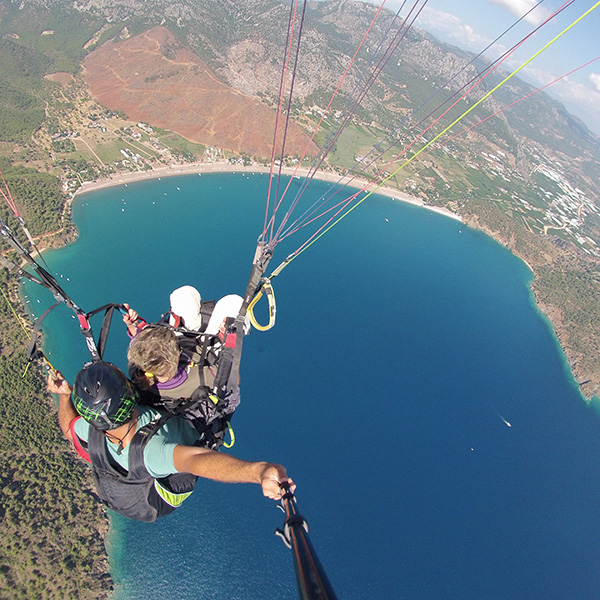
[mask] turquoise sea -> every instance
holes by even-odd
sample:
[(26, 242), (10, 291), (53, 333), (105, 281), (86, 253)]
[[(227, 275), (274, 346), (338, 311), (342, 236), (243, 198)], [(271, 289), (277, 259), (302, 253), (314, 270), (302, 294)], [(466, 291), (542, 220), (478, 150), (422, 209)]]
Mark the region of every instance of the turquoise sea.
[[(450, 218), (374, 195), (274, 279), (278, 311), (275, 329), (246, 337), (242, 365), (242, 402), (233, 423), (238, 440), (231, 452), (241, 458), (282, 462), (297, 483), (298, 507), (310, 524), (310, 537), (340, 599), (399, 598), (414, 600), (591, 600), (600, 597), (598, 550), (600, 539), (600, 418), (580, 396), (550, 327), (532, 303), (529, 268), (491, 239)], [(108, 302), (128, 302), (150, 321), (168, 309), (169, 291), (183, 284), (195, 284), (206, 300), (245, 289), (256, 240), (263, 223), (268, 176), (236, 173), (172, 177), (111, 188), (77, 197), (72, 211), (81, 235), (75, 244), (45, 257), (70, 295), (86, 311)], [(252, 485), (228, 485), (202, 481), (180, 511), (152, 525), (113, 517), (108, 546), (116, 589), (114, 600), (280, 599), (298, 597), (291, 553), (273, 533), (284, 515)], [(53, 363), (72, 379), (88, 356), (76, 322), (63, 307), (46, 319), (46, 347)], [(105, 357), (123, 366), (127, 339), (117, 315)], [(27, 285), (25, 292), (38, 313), (52, 301), (46, 292)], [(314, 181), (309, 188), (316, 197), (329, 187)], [(275, 256), (273, 267), (284, 258), (291, 245)]]

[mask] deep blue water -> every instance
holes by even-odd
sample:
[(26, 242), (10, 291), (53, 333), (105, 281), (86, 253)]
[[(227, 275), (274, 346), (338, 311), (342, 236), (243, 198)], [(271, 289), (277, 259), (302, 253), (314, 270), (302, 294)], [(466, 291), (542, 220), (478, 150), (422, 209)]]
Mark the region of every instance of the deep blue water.
[[(492, 240), (454, 220), (382, 197), (372, 197), (273, 280), (279, 309), (276, 328), (246, 337), (242, 367), (242, 403), (233, 422), (238, 439), (232, 453), (244, 459), (282, 462), (297, 483), (298, 506), (310, 524), (310, 537), (340, 599), (390, 598), (479, 600), (592, 599), (600, 597), (597, 551), (600, 540), (600, 419), (582, 400), (550, 328), (534, 306), (528, 286), (531, 275), (526, 266)], [(68, 293), (87, 311), (109, 301), (129, 303), (151, 321), (167, 309), (170, 290), (187, 283), (197, 286), (205, 299), (244, 292), (256, 239), (263, 222), (267, 176), (206, 174), (130, 184), (78, 197), (73, 214), (81, 234), (76, 244), (46, 256)], [(117, 589), (114, 599), (276, 599), (297, 597), (291, 554), (273, 532), (284, 516), (255, 486), (235, 486), (202, 481), (181, 510), (154, 524), (139, 524), (115, 516), (108, 545)], [(65, 308), (48, 317), (46, 343), (53, 363), (71, 378), (88, 358), (76, 321)], [(123, 365), (127, 339), (117, 315), (106, 358)], [(27, 287), (36, 308), (48, 305), (48, 295)], [(314, 181), (310, 188), (316, 196), (329, 186)]]

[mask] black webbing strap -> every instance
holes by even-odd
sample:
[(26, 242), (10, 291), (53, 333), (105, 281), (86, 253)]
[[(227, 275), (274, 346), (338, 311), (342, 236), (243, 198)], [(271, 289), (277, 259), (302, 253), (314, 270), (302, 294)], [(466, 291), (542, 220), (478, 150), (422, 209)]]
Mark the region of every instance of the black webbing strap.
[[(29, 344), (27, 356), (30, 360), (36, 353), (36, 340), (42, 321), (53, 308), (60, 302), (64, 303), (75, 312), (79, 321), (81, 332), (84, 337), (93, 362), (102, 360), (114, 309), (124, 310), (124, 306), (120, 304), (107, 304), (86, 314), (69, 297), (51, 274), (38, 264), (28, 251), (24, 248), (4, 222), (0, 221), (0, 234), (4, 237), (17, 253), (23, 257), (35, 271), (35, 277), (7, 259), (0, 257), (0, 266), (5, 267), (19, 275), (50, 290), (58, 302), (44, 312), (42, 316), (37, 322)], [(88, 318), (102, 311), (106, 311), (104, 317), (98, 344), (96, 345)]]
[[(201, 322), (200, 327), (197, 329), (192, 330), (187, 328), (183, 319), (180, 315), (176, 315), (172, 310), (169, 310), (162, 315), (160, 321), (155, 324), (167, 325), (176, 331), (187, 332), (197, 335), (204, 333), (207, 327), (215, 306), (216, 302), (215, 300), (209, 300), (205, 301), (201, 301), (200, 304), (199, 314)], [(170, 323), (171, 317), (176, 322), (175, 326)]]
[(11, 273), (13, 273), (18, 276), (25, 278), (44, 287), (48, 288), (45, 282), (38, 278), (32, 275), (11, 261), (1, 256), (0, 257), (0, 267), (5, 268)]
[(8, 226), (0, 219), (0, 233), (12, 247), (35, 271), (37, 278), (32, 278), (32, 276), (23, 271), (22, 275), (50, 290), (54, 295), (56, 299), (63, 302), (78, 314), (83, 314), (83, 312), (69, 297), (64, 291), (53, 276), (38, 263), (16, 238)]
[(65, 303), (72, 308), (77, 309), (76, 306), (60, 286), (56, 280), (51, 274), (38, 264), (28, 251), (26, 250), (16, 238), (11, 230), (0, 220), (0, 233), (7, 241), (11, 245), (15, 251), (25, 259), (35, 271), (37, 278), (32, 278), (30, 274), (26, 275), (24, 271), (20, 274), (50, 290), (54, 295), (56, 299)]
[(235, 326), (236, 342), (232, 354), (231, 367), (227, 383), (227, 392), (230, 393), (234, 391), (239, 384), (240, 378), (240, 368), (242, 352), (243, 340), (245, 333), (245, 310), (243, 315), (238, 315), (235, 321)]
[(109, 332), (113, 314), (115, 309), (120, 310), (125, 310), (125, 308), (122, 304), (110, 303), (98, 308), (84, 315), (89, 324), (89, 319), (96, 314), (104, 310), (105, 312), (99, 336), (97, 345), (95, 344), (100, 361), (104, 353), (104, 351)]
[(163, 424), (172, 415), (165, 415), (157, 418), (139, 429), (134, 435), (129, 445), (128, 466), (127, 470), (112, 459), (106, 445), (106, 437), (102, 432), (90, 426), (88, 436), (88, 451), (92, 463), (100, 468), (116, 471), (128, 479), (133, 481), (137, 480), (144, 479), (150, 476), (145, 466), (143, 457), (145, 447), (149, 440), (160, 428)]
[[(119, 309), (123, 308), (122, 305), (111, 303), (94, 310), (89, 313), (80, 315), (80, 319), (81, 331), (85, 338), (87, 345), (92, 357), (93, 362), (101, 361), (104, 351), (112, 317), (115, 308)], [(36, 346), (39, 332), (42, 323), (48, 314), (62, 302), (58, 301), (47, 309), (36, 322), (31, 336), (26, 355), (28, 360), (33, 360), (37, 355), (37, 348)], [(89, 324), (89, 318), (103, 310), (106, 310), (104, 318), (97, 346), (93, 337), (93, 333)]]
[(245, 297), (237, 317), (226, 328), (224, 343), (219, 360), (219, 365), (215, 379), (215, 388), (220, 398), (224, 397), (239, 385), (239, 373), (243, 343), (245, 319), (248, 306), (253, 297), (262, 275), (258, 266), (254, 262), (247, 288)]
[(200, 305), (200, 309), (201, 325), (200, 332), (204, 332), (206, 330), (209, 321), (214, 309), (216, 303), (213, 299), (208, 301), (201, 301)]
[(29, 344), (28, 345), (26, 356), (28, 361), (30, 361), (37, 357), (37, 347), (36, 347), (38, 335), (41, 325), (46, 316), (57, 306), (62, 302), (58, 301), (46, 310), (37, 321), (33, 329)]
[(145, 466), (144, 459), (144, 450), (146, 445), (150, 439), (172, 415), (162, 415), (159, 419), (155, 419), (151, 422), (137, 430), (130, 443), (129, 450), (129, 477), (138, 479), (148, 475), (148, 472)]
[(215, 347), (220, 348), (221, 344), (221, 340), (218, 336), (203, 334), (201, 337), (202, 344), (198, 346), (200, 349), (200, 358), (197, 362), (204, 365), (213, 366), (217, 361), (214, 349)]
[[(215, 383), (215, 387), (220, 395), (225, 391), (225, 395), (234, 391), (239, 384), (240, 376), (240, 369), (243, 341), (245, 333), (245, 321), (248, 307), (260, 287), (262, 279), (272, 255), (271, 250), (265, 250), (264, 243), (259, 241), (254, 258), (252, 268), (243, 302), (237, 317), (233, 323), (228, 329), (224, 342), (224, 347), (221, 353), (220, 362)], [(233, 338), (229, 336), (235, 336), (235, 344), (232, 343)]]

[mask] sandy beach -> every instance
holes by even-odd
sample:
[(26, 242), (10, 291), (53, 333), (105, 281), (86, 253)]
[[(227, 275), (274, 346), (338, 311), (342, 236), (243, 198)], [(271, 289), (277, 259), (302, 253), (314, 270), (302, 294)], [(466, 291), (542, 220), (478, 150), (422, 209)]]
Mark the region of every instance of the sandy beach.
[[(247, 166), (235, 165), (225, 162), (217, 162), (213, 163), (199, 163), (162, 167), (146, 171), (119, 173), (111, 175), (93, 182), (85, 182), (77, 191), (75, 196), (105, 188), (151, 179), (180, 175), (187, 175), (203, 173), (242, 172), (259, 173), (269, 173), (270, 169), (262, 165), (251, 165)], [(392, 188), (382, 186), (375, 190), (377, 194), (384, 195), (399, 201), (404, 202), (430, 210), (462, 222), (462, 217), (444, 208), (431, 206), (419, 199)], [(369, 181), (357, 177), (351, 181), (347, 177), (341, 178), (338, 174), (322, 171), (318, 171), (314, 178), (335, 183), (346, 184), (360, 188), (367, 185)], [(305, 168), (294, 168), (284, 167), (281, 171), (283, 175), (303, 177), (308, 176), (309, 170)], [(372, 191), (373, 187), (367, 187), (366, 192)]]

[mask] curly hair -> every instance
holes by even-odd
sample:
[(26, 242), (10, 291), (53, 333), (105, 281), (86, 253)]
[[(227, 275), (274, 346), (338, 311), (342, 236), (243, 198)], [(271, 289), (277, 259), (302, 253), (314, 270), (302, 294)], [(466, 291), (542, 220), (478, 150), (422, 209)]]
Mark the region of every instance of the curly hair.
[(147, 376), (159, 377), (169, 379), (175, 376), (178, 367), (181, 351), (175, 334), (172, 330), (161, 327), (146, 327), (133, 338), (129, 346), (127, 356), (130, 368), (136, 368)]

